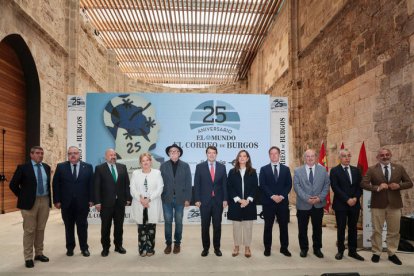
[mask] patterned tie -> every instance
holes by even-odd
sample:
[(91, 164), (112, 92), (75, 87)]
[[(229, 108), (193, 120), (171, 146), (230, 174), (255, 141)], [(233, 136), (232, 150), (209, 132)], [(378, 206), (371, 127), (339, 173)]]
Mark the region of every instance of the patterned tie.
[(37, 165), (36, 163), (37, 169), (37, 191), (39, 195), (43, 195), (44, 194), (43, 179), (41, 167), (41, 165), (39, 162)]
[(386, 179), (387, 184), (389, 181), (389, 175), (388, 166), (384, 166), (384, 175)]
[(276, 183), (278, 180), (278, 174), (277, 165), (274, 165), (274, 176)]
[(344, 167), (345, 171), (345, 172), (350, 183), (352, 186), (352, 180), (350, 176), (349, 171), (348, 172), (349, 167)]
[(116, 184), (117, 178), (116, 177), (116, 173), (114, 167), (114, 165), (111, 165), (111, 170), (112, 176)]
[(313, 175), (312, 168), (308, 168), (310, 169), (309, 176), (309, 181), (312, 185), (313, 183), (314, 178)]
[(148, 188), (147, 177), (145, 177), (144, 184), (145, 192), (147, 193), (148, 192)]
[(72, 174), (75, 181), (77, 178), (77, 171), (76, 170), (77, 164), (73, 164), (73, 173)]
[(215, 196), (214, 187), (214, 180), (215, 174), (214, 167), (214, 163), (211, 163), (210, 170), (210, 174), (213, 184), (213, 189), (211, 195), (213, 197)]

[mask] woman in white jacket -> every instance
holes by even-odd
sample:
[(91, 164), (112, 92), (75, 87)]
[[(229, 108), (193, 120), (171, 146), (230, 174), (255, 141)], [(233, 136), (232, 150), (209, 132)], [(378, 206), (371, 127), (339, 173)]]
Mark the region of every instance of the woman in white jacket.
[(152, 157), (150, 153), (142, 153), (139, 158), (141, 169), (135, 170), (132, 175), (130, 187), (130, 191), (133, 199), (132, 201), (131, 212), (132, 217), (138, 225), (138, 249), (141, 257), (154, 255), (156, 223), (162, 220), (162, 207), (161, 194), (164, 186), (162, 177), (160, 171), (151, 167), (152, 163)]

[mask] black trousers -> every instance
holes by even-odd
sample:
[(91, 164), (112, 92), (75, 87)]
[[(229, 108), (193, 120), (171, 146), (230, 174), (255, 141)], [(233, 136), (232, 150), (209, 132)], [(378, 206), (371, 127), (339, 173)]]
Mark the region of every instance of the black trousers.
[(270, 250), (272, 245), (272, 231), (274, 223), (276, 216), (279, 227), (280, 237), (280, 242), (281, 248), (287, 249), (289, 245), (288, 229), (289, 215), (289, 211), (288, 204), (282, 203), (279, 204), (274, 203), (270, 204), (263, 205), (264, 226), (263, 241), (265, 250)]
[(89, 248), (87, 243), (88, 233), (87, 235), (88, 225), (87, 218), (89, 211), (89, 207), (88, 202), (85, 206), (80, 206), (75, 198), (73, 198), (69, 206), (61, 209), (62, 218), (64, 222), (65, 228), (66, 246), (67, 250), (72, 250), (76, 247), (75, 236), (75, 224), (76, 226), (80, 249), (83, 251)]
[(348, 210), (340, 211), (335, 211), (335, 214), (337, 226), (337, 233), (338, 251), (342, 253), (345, 249), (344, 240), (345, 242), (345, 230), (348, 223), (348, 248), (349, 252), (356, 252), (357, 244), (357, 224), (359, 217), (360, 212), (360, 208), (353, 208)]
[(101, 242), (103, 249), (109, 249), (111, 243), (110, 236), (112, 221), (113, 219), (114, 227), (114, 245), (117, 247), (122, 246), (123, 240), (123, 225), (125, 213), (125, 205), (118, 200), (117, 199), (115, 205), (112, 207), (108, 207), (102, 206), (101, 213)]
[(214, 198), (207, 205), (201, 204), (200, 208), (201, 222), (201, 227), (202, 241), (203, 249), (208, 250), (210, 247), (210, 235), (209, 231), (211, 220), (213, 224), (213, 243), (214, 249), (220, 249), (221, 231), (221, 227), (223, 207), (223, 202), (216, 202)]
[(309, 219), (311, 219), (312, 227), (312, 232), (313, 250), (318, 250), (322, 248), (322, 221), (324, 212), (324, 208), (317, 208), (313, 207), (309, 210), (297, 210), (297, 215), (299, 231), (298, 238), (299, 236), (299, 244), (301, 250), (308, 251), (309, 249), (308, 234), (307, 236), (308, 229)]

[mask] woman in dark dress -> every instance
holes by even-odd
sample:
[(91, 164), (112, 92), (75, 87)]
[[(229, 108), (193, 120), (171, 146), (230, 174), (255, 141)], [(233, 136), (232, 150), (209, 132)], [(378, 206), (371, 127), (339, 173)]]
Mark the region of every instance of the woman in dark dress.
[(245, 257), (251, 257), (251, 253), (250, 246), (252, 238), (252, 233), (253, 221), (257, 219), (257, 212), (255, 198), (258, 187), (258, 180), (256, 170), (252, 167), (249, 153), (245, 150), (242, 150), (237, 154), (235, 167), (229, 171), (227, 183), (228, 187), (229, 203), (227, 218), (233, 221), (233, 230), (234, 248), (232, 254), (233, 257), (237, 256), (241, 245), (245, 245)]

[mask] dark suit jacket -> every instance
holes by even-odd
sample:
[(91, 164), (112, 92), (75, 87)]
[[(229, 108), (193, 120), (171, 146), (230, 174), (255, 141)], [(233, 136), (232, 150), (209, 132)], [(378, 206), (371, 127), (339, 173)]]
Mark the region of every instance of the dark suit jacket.
[[(349, 166), (351, 171), (352, 179), (352, 186), (349, 180), (349, 177), (343, 168), (341, 164), (331, 169), (330, 174), (330, 178), (331, 186), (334, 192), (334, 198), (332, 208), (337, 211), (344, 211), (350, 209), (360, 209), (360, 199), (362, 192), (360, 185), (362, 178), (361, 174), (359, 169), (353, 166)], [(357, 197), (357, 201), (355, 205), (351, 207), (347, 203), (348, 200), (353, 197)]]
[[(227, 190), (229, 195), (228, 202), (229, 210), (228, 208), (227, 218), (231, 220), (241, 221), (246, 220), (256, 220), (257, 218), (256, 200), (255, 198), (257, 193), (258, 185), (258, 181), (257, 174), (255, 170), (250, 175), (246, 172), (244, 176), (244, 197), (242, 192), (242, 180), (241, 176), (240, 171), (236, 171), (233, 167), (229, 172), (227, 180)], [(238, 197), (242, 199), (253, 198), (253, 202), (250, 202), (246, 207), (242, 208), (239, 203), (234, 202), (234, 197)]]
[(132, 201), (132, 199), (129, 186), (130, 184), (129, 178), (126, 166), (120, 163), (116, 163), (116, 167), (118, 174), (117, 182), (115, 183), (110, 170), (106, 162), (95, 167), (94, 183), (95, 198), (94, 198), (95, 204), (100, 204), (104, 207), (114, 207), (117, 199), (123, 204), (126, 204), (127, 201)]
[(272, 195), (282, 195), (285, 199), (281, 203), (289, 205), (288, 197), (288, 193), (289, 194), (292, 188), (292, 179), (289, 167), (288, 167), (280, 163), (280, 168), (278, 168), (279, 172), (278, 182), (275, 181), (272, 167), (272, 163), (262, 167), (260, 171), (259, 180), (260, 187), (262, 191), (262, 205), (268, 204), (272, 204), (275, 202), (271, 198)]
[(185, 162), (179, 160), (177, 166), (176, 175), (174, 176), (171, 160), (168, 160), (161, 165), (160, 169), (164, 184), (163, 191), (161, 197), (163, 203), (171, 203), (175, 192), (176, 202), (178, 204), (184, 204), (185, 200), (191, 202), (192, 190), (191, 171), (189, 165)]
[(395, 183), (400, 184), (401, 187), (400, 190), (383, 190), (377, 192), (378, 187), (382, 183), (387, 183), (381, 167), (380, 163), (377, 164), (369, 168), (361, 183), (362, 188), (372, 192), (371, 197), (371, 208), (376, 208), (383, 209), (387, 207), (398, 209), (403, 207), (400, 191), (401, 190), (406, 189), (413, 187), (413, 183), (405, 170), (401, 165), (390, 163), (391, 171), (391, 178), (389, 183)]
[[(13, 192), (18, 198), (17, 204), (17, 208), (25, 210), (31, 210), (36, 200), (37, 181), (31, 160), (27, 163), (19, 165), (18, 166), (9, 185), (10, 188)], [(50, 177), (50, 173), (51, 171), (50, 166), (45, 163), (42, 163), (46, 173), (47, 177), (47, 188), (49, 192), (49, 207), (51, 207), (51, 200)]]
[(228, 198), (227, 193), (227, 178), (226, 169), (224, 165), (218, 162), (216, 164), (214, 183), (211, 178), (209, 169), (209, 165), (207, 161), (197, 164), (196, 168), (194, 180), (194, 186), (195, 194), (194, 192), (195, 202), (200, 202), (205, 205), (209, 204), (212, 198), (211, 196), (213, 188), (214, 190), (216, 202), (220, 202), (227, 201)]
[(53, 203), (61, 203), (61, 207), (64, 209), (68, 208), (73, 198), (77, 199), (78, 206), (84, 208), (89, 206), (89, 202), (93, 202), (93, 167), (89, 164), (81, 161), (78, 169), (78, 176), (76, 180), (74, 178), (72, 174), (72, 169), (70, 161), (66, 161), (57, 165), (55, 173), (53, 179)]

